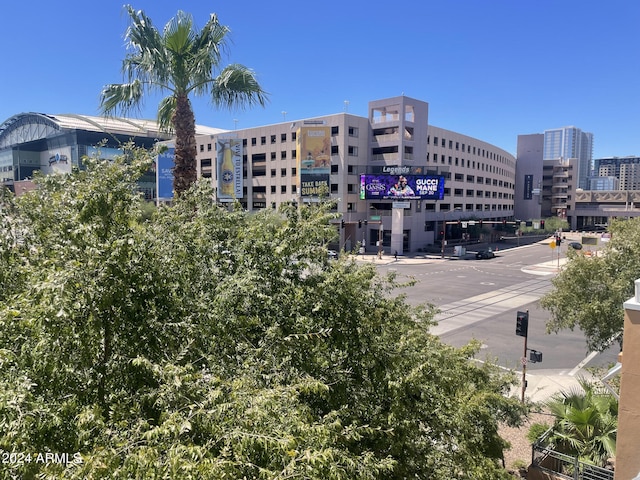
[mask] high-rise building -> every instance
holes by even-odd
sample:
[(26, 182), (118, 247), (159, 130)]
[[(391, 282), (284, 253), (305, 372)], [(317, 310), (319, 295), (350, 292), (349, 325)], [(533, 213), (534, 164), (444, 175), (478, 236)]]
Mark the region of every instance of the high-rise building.
[(571, 126), (554, 129), (544, 130), (544, 137), (543, 160), (566, 160), (574, 158), (577, 159), (578, 179), (578, 188), (588, 189), (588, 178), (591, 173), (593, 167), (592, 163), (593, 149), (593, 134), (584, 132), (578, 128)]

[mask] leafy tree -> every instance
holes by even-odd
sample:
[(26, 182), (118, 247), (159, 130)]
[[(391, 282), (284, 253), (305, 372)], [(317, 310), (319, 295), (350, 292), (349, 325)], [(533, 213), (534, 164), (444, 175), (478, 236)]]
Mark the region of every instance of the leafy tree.
[(602, 250), (601, 255), (588, 257), (576, 252), (569, 252), (570, 260), (563, 270), (552, 280), (554, 289), (540, 300), (541, 306), (550, 312), (551, 317), (547, 324), (547, 331), (556, 332), (562, 329), (580, 328), (585, 333), (588, 349), (601, 351), (609, 347), (614, 340), (622, 341), (622, 335), (624, 314), (623, 303), (634, 295), (634, 281), (638, 278), (640, 270), (640, 219), (612, 220), (609, 230), (613, 236)]
[(378, 276), (374, 267), (346, 260), (328, 262), (326, 244), (333, 236), (331, 205), (286, 206), (279, 212), (248, 213), (239, 208), (228, 211), (213, 204), (210, 184), (197, 183), (170, 207), (159, 208), (149, 221), (134, 182), (150, 166), (150, 155), (134, 149), (131, 159), (111, 162), (89, 161), (86, 169), (67, 176), (37, 177), (38, 189), (3, 204), (2, 221), (9, 231), (21, 231), (20, 239), (0, 242), (0, 258), (11, 271), (3, 279), (19, 279), (0, 303), (0, 447), (1, 451), (69, 453), (69, 462), (12, 463), (0, 478), (237, 478), (382, 479), (407, 478), (508, 479), (499, 462), (506, 444), (497, 433), (498, 422), (517, 423), (523, 410), (518, 400), (505, 395), (514, 379), (489, 363), (477, 364), (471, 360), (480, 347), (474, 343), (459, 349), (444, 345), (429, 332), (434, 311), (431, 306), (411, 307), (395, 293), (395, 279)]
[(212, 14), (204, 27), (199, 31), (195, 29), (192, 17), (183, 11), (178, 11), (177, 15), (166, 24), (162, 33), (158, 31), (143, 11), (136, 11), (130, 6), (125, 6), (132, 22), (125, 35), (129, 51), (123, 62), (123, 70), (126, 83), (106, 85), (102, 91), (100, 108), (106, 115), (119, 111), (126, 114), (139, 107), (148, 92), (170, 92), (168, 96), (161, 101), (158, 110), (158, 122), (162, 128), (175, 130), (174, 191), (178, 197), (197, 179), (195, 160), (196, 156), (195, 119), (190, 100), (191, 95), (207, 95), (215, 106), (227, 108), (249, 106), (257, 104), (264, 106), (267, 100), (267, 94), (259, 84), (253, 71), (238, 63), (221, 67), (221, 58), (227, 47), (227, 36), (229, 28), (220, 24), (216, 15)]
[(583, 391), (573, 390), (558, 393), (544, 403), (555, 419), (552, 431), (548, 441), (553, 444), (555, 449), (563, 453), (577, 456), (581, 461), (604, 467), (608, 459), (615, 456), (615, 449), (617, 432), (618, 402), (614, 396), (582, 378), (579, 383)]

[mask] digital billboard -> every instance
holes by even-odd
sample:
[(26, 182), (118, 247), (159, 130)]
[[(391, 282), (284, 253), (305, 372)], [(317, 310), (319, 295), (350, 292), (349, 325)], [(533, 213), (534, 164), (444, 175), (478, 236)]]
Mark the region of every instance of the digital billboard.
[(399, 199), (410, 200), (414, 199), (431, 200), (440, 200), (444, 199), (444, 190), (445, 180), (444, 176), (422, 175), (399, 175), (377, 174), (365, 174), (361, 176), (360, 199), (369, 200), (388, 200)]
[(298, 169), (300, 180), (300, 195), (303, 197), (314, 196), (318, 196), (322, 193), (328, 194), (330, 186), (330, 174), (331, 164), (330, 160), (331, 144), (330, 127), (322, 125), (310, 127), (303, 127), (298, 130), (296, 135), (297, 141), (297, 153)]

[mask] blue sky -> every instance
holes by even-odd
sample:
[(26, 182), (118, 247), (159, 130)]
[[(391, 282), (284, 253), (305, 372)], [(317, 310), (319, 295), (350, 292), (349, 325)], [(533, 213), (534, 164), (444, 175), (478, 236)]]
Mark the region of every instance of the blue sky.
[[(640, 155), (640, 2), (633, 0), (412, 0), (397, 2), (374, 0), (299, 0), (193, 1), (139, 0), (130, 4), (146, 12), (159, 30), (180, 9), (192, 14), (197, 26), (203, 26), (212, 12), (217, 13), (221, 23), (231, 28), (229, 53), (223, 63), (241, 63), (255, 70), (262, 85), (271, 95), (268, 107), (228, 112), (214, 109), (205, 98), (192, 99), (197, 124), (227, 129), (251, 127), (343, 112), (366, 116), (369, 101), (403, 94), (430, 103), (429, 123), (492, 143), (515, 155), (518, 134), (543, 133), (544, 129), (573, 126), (594, 134), (594, 157)], [(104, 84), (122, 82), (121, 63), (125, 55), (123, 35), (129, 23), (121, 0), (64, 0), (60, 2), (24, 0), (2, 6), (4, 47), (0, 79), (0, 123), (21, 112), (98, 114), (99, 94)], [(155, 119), (158, 98), (150, 97), (136, 117)]]

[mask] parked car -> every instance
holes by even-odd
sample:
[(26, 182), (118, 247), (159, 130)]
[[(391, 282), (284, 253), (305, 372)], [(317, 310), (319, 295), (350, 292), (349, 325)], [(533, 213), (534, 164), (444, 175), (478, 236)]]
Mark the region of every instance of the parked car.
[(581, 250), (582, 248), (582, 244), (578, 242), (572, 242), (568, 243), (568, 246), (576, 250)]
[(495, 255), (494, 251), (490, 248), (487, 249), (478, 251), (476, 254), (476, 259), (490, 259), (495, 257)]

